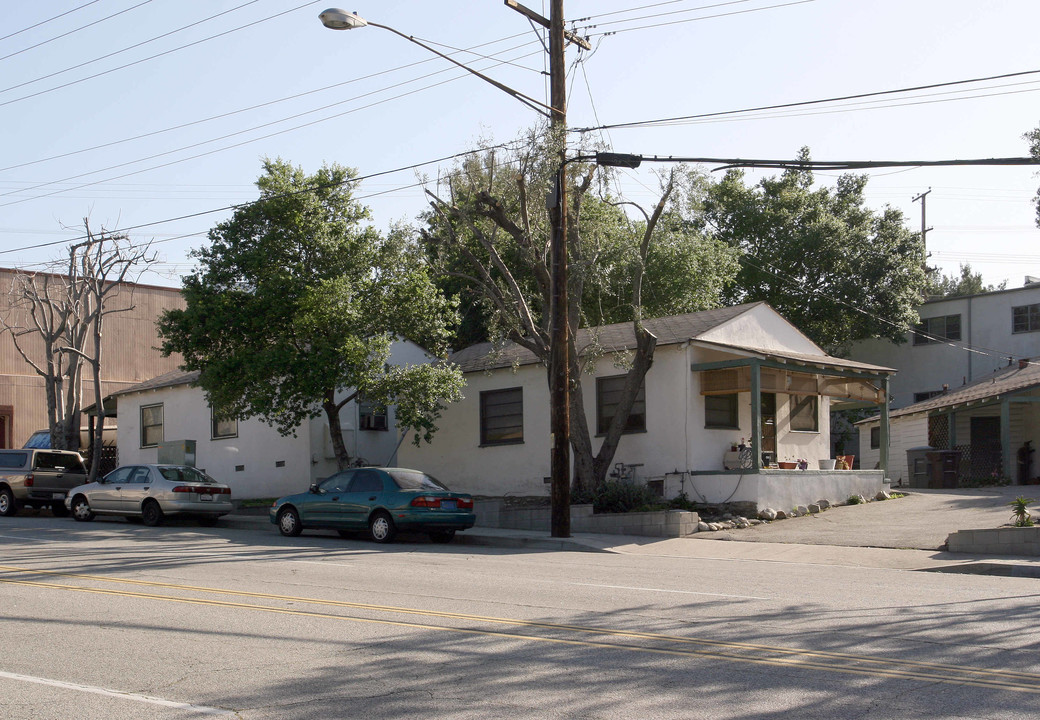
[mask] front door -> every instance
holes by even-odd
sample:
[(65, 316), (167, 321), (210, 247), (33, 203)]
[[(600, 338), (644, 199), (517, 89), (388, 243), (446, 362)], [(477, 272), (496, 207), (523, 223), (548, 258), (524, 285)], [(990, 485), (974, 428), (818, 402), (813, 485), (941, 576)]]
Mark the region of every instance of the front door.
[(317, 496), (309, 501), (300, 505), (301, 518), (304, 524), (323, 527), (336, 526), (339, 520), (339, 504), (346, 491), (355, 470), (347, 470), (336, 473), (320, 483)]
[(777, 440), (777, 426), (776, 393), (761, 393), (761, 431), (762, 445), (761, 450), (763, 454), (770, 453), (774, 461), (776, 460)]
[(971, 417), (970, 422), (970, 476), (972, 480), (994, 479), (1001, 476), (1010, 474), (1007, 469), (1002, 469), (1002, 450), (1000, 436), (1000, 417)]
[(120, 509), (120, 495), (122, 488), (127, 482), (135, 468), (131, 466), (126, 466), (117, 469), (104, 478), (105, 482), (99, 483), (97, 488), (90, 493), (90, 503), (93, 509), (100, 511), (115, 511)]

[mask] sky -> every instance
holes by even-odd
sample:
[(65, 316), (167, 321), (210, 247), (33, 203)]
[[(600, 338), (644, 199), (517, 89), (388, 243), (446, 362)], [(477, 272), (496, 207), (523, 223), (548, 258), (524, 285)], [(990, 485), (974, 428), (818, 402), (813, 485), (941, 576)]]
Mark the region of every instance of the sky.
[[(176, 288), (210, 227), (231, 215), (230, 206), (254, 199), (263, 157), (281, 158), (312, 172), (331, 162), (353, 167), (363, 179), (356, 191), (379, 228), (414, 220), (426, 207), (420, 182), (451, 167), (451, 157), (487, 142), (512, 142), (542, 117), (505, 93), (383, 28), (330, 31), (317, 18), (331, 0), (60, 0), (47, 4), (6, 1), (0, 13), (0, 267), (42, 269), (82, 234), (85, 217), (95, 230), (126, 231), (135, 242), (151, 242), (161, 261), (141, 281)], [(1027, 156), (1024, 134), (1040, 125), (1040, 55), (1036, 52), (1040, 5), (1036, 0), (567, 0), (564, 11), (572, 30), (590, 39), (592, 52), (568, 48), (568, 121), (574, 144), (583, 138), (621, 152), (663, 156), (791, 159), (806, 145), (816, 160), (933, 160)], [(1040, 182), (1036, 167), (886, 168), (869, 173), (868, 205), (902, 209), (912, 230), (921, 230), (921, 202), (912, 200), (926, 191), (929, 263), (952, 275), (969, 262), (986, 283), (1020, 287), (1026, 275), (1040, 276), (1040, 239), (1034, 197)], [(498, 0), (356, 1), (348, 10), (429, 44), (523, 93), (548, 102), (547, 55), (530, 21)], [(646, 165), (620, 174), (618, 189), (627, 201), (652, 204), (658, 181)], [(753, 112), (733, 111), (882, 92), (869, 98)], [(887, 91), (1015, 74), (1009, 77), (901, 93)], [(527, 6), (548, 16), (548, 1), (527, 0)], [(834, 185), (836, 173), (816, 173), (818, 184)], [(712, 115), (663, 125), (652, 121)], [(748, 171), (749, 183), (765, 175)]]

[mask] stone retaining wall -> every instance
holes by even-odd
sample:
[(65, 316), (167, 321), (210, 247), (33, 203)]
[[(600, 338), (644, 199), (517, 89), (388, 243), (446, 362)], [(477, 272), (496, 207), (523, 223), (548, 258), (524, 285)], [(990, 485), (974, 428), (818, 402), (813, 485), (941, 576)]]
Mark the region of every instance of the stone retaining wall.
[[(682, 537), (696, 532), (700, 517), (695, 512), (672, 510), (646, 512), (593, 514), (592, 505), (571, 505), (571, 531), (575, 532), (662, 537)], [(551, 525), (551, 508), (547, 506), (513, 508), (504, 506), (500, 500), (479, 499), (475, 504), (478, 526), (549, 532)]]
[(1019, 528), (1011, 527), (993, 529), (963, 530), (948, 535), (947, 544), (949, 552), (1035, 556), (1040, 556), (1040, 526)]

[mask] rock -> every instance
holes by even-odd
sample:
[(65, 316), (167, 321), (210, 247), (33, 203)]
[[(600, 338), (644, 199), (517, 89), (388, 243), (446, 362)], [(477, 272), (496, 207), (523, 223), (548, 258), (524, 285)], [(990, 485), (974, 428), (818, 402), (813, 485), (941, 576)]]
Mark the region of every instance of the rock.
[(884, 490), (880, 490), (876, 495), (874, 499), (879, 501), (886, 500), (892, 498), (889, 492)]
[(698, 532), (703, 532), (710, 531), (711, 529), (708, 523), (701, 521), (703, 522), (699, 522), (697, 528)]
[(813, 515), (817, 514), (821, 512), (821, 507), (817, 504), (810, 504), (807, 508), (808, 512)]
[(816, 504), (820, 507), (821, 510), (825, 510), (831, 507), (831, 503), (827, 499), (818, 500)]
[(807, 507), (799, 505), (796, 509), (799, 516), (803, 516), (807, 514), (809, 514), (809, 509)]
[(777, 518), (777, 511), (771, 508), (764, 508), (758, 513), (758, 517), (762, 520), (773, 520)]
[(749, 519), (748, 521), (751, 526), (762, 524), (764, 521), (760, 519)]
[(783, 510), (776, 510), (774, 519), (781, 520), (786, 519), (789, 517), (788, 513)]

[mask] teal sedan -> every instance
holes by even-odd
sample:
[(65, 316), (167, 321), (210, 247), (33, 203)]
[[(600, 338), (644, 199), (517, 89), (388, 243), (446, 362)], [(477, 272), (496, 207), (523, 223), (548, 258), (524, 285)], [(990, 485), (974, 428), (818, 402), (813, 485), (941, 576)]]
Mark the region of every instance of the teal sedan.
[(297, 536), (305, 529), (336, 529), (343, 536), (366, 530), (374, 542), (385, 543), (393, 540), (398, 530), (413, 531), (427, 533), (433, 542), (450, 543), (456, 531), (471, 528), (475, 522), (472, 495), (452, 492), (438, 480), (421, 471), (398, 468), (365, 468), (342, 470), (319, 483), (311, 486), (308, 492), (291, 495), (276, 500), (270, 508), (270, 519), (284, 536)]

